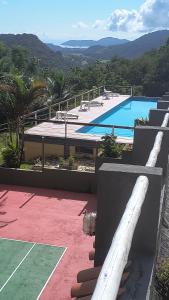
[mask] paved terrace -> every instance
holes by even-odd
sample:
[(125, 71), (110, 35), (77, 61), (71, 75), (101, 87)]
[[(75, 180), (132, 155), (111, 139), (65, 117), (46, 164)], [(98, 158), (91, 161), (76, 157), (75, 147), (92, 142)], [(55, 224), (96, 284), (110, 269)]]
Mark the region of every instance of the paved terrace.
[[(91, 122), (102, 115), (107, 112), (114, 107), (123, 102), (127, 99), (130, 98), (130, 95), (118, 95), (120, 96), (115, 96), (111, 97), (105, 100), (103, 96), (98, 97), (92, 100), (97, 101), (103, 103), (103, 105), (101, 106), (90, 107), (90, 110), (86, 111), (82, 110), (80, 110), (80, 106), (77, 107), (69, 111), (69, 113), (77, 114), (79, 116), (78, 119), (68, 119), (68, 121), (76, 122), (89, 123)], [(61, 137), (61, 138), (65, 137), (65, 125), (63, 124), (58, 124), (46, 123), (44, 122), (40, 124), (29, 129), (25, 131), (25, 134), (30, 135), (36, 135), (52, 137)], [(88, 140), (100, 141), (101, 140), (101, 136), (93, 134), (89, 134), (77, 132), (78, 129), (82, 127), (81, 125), (68, 125), (67, 128), (67, 137), (70, 138)], [(126, 143), (130, 143), (134, 140), (131, 138), (119, 138), (118, 141)], [(52, 119), (55, 120), (55, 118)]]

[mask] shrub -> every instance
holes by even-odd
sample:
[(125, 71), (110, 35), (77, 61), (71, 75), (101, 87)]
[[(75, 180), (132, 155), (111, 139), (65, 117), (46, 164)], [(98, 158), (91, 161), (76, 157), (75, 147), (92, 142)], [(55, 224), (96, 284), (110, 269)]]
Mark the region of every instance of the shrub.
[(63, 157), (59, 157), (59, 167), (62, 168), (64, 167), (65, 162)]
[(2, 156), (4, 164), (6, 167), (15, 168), (19, 166), (18, 152), (15, 146), (16, 145), (10, 144), (2, 150)]
[(101, 156), (108, 157), (112, 157), (116, 158), (121, 156), (123, 149), (124, 146), (120, 144), (117, 144), (115, 140), (116, 140), (116, 137), (112, 135), (106, 135), (102, 137), (102, 142), (100, 146), (100, 148), (102, 152)]
[(161, 298), (166, 300), (169, 299), (169, 259), (165, 259), (158, 265), (155, 277), (155, 283), (156, 289), (159, 295), (160, 295), (164, 298)]
[(139, 119), (135, 119), (134, 124), (135, 126), (139, 125), (137, 126), (141, 125), (139, 126), (144, 126), (148, 125), (149, 120), (147, 118), (143, 119), (145, 118), (137, 118)]
[(68, 159), (69, 167), (73, 167), (75, 163), (75, 160), (73, 156), (70, 156)]

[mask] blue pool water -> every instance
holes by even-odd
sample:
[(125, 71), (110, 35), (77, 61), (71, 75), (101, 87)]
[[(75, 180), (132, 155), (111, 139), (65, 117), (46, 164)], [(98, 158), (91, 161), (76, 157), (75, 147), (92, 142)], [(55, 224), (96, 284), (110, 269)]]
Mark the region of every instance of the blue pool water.
[[(109, 125), (132, 126), (133, 128), (135, 119), (140, 118), (148, 118), (150, 108), (151, 109), (157, 108), (157, 99), (146, 98), (144, 97), (140, 97), (138, 98), (131, 98), (125, 101), (121, 104), (110, 110), (104, 114), (92, 121), (91, 123), (93, 123)], [(92, 134), (100, 135), (111, 134), (113, 129), (109, 128), (104, 128), (93, 126), (83, 126), (77, 131), (81, 133)], [(133, 137), (134, 132), (131, 130), (125, 129), (121, 129), (117, 128), (114, 132), (115, 136), (128, 137)]]

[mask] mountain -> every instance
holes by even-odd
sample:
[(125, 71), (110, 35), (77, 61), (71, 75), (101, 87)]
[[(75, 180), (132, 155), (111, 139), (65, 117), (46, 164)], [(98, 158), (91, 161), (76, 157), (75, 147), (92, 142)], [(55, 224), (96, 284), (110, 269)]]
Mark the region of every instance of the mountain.
[(117, 45), (124, 44), (128, 42), (128, 40), (124, 39), (120, 39), (111, 37), (107, 37), (96, 41), (94, 40), (70, 40), (63, 43), (60, 45), (67, 47), (81, 48), (82, 47), (88, 48), (88, 47), (100, 45), (101, 46), (106, 46)]
[(84, 51), (84, 55), (95, 58), (96, 59), (110, 59), (114, 56), (118, 56), (123, 58), (132, 59), (137, 58), (144, 54), (144, 53), (153, 50), (151, 49), (156, 49), (160, 48), (160, 46), (164, 45), (169, 37), (169, 30), (161, 30), (144, 35), (137, 39), (133, 41), (128, 42), (122, 45), (117, 45), (105, 47), (103, 46), (94, 46), (89, 48)]
[(10, 48), (14, 46), (21, 46), (28, 50), (28, 52), (30, 56), (34, 56), (38, 58), (40, 60), (40, 64), (45, 67), (58, 67), (62, 68), (64, 64), (64, 58), (61, 52), (55, 52), (55, 53), (44, 43), (35, 35), (31, 34), (27, 34), (23, 33), (25, 34), (0, 34), (0, 41)]

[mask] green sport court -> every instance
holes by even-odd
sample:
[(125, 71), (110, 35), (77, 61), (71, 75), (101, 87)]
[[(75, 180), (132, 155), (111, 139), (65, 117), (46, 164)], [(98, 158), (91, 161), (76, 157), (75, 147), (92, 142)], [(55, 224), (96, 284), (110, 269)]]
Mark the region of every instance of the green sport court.
[(0, 239), (0, 300), (30, 300), (39, 299), (43, 291), (56, 268), (64, 254), (67, 248), (48, 245), (22, 241), (5, 239)]

